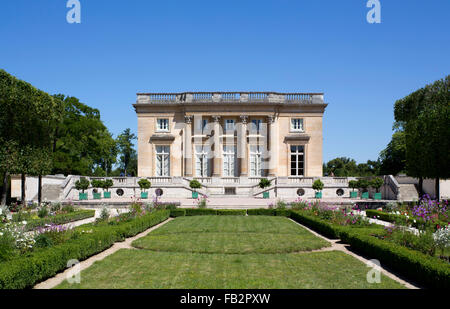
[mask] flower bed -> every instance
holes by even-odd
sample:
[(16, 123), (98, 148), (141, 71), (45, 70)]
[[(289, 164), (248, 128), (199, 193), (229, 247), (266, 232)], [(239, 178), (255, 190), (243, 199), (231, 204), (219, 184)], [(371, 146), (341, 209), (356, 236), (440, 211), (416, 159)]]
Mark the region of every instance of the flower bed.
[(39, 248), (28, 253), (8, 261), (0, 263), (0, 289), (20, 289), (32, 287), (37, 283), (51, 277), (64, 270), (67, 266), (68, 261), (73, 259), (81, 261), (106, 249), (116, 242), (135, 235), (169, 218), (170, 210), (159, 210), (154, 212), (148, 213), (138, 216), (134, 214), (123, 216), (117, 222), (116, 218), (110, 221), (106, 221), (99, 224), (89, 224), (76, 228), (71, 238), (58, 245), (47, 248)]
[(376, 210), (369, 210), (369, 209), (365, 211), (368, 218), (372, 218), (393, 223), (399, 223), (408, 224), (416, 228), (427, 227), (433, 228), (435, 230), (441, 227), (449, 224), (448, 222), (437, 220), (439, 221), (433, 221), (431, 220), (427, 221), (422, 218), (411, 217), (407, 214), (386, 213), (382, 211)]
[(64, 214), (58, 214), (53, 216), (45, 217), (47, 218), (34, 219), (27, 221), (26, 228), (27, 231), (33, 230), (39, 227), (42, 227), (49, 224), (64, 224), (93, 217), (95, 216), (95, 210), (78, 210), (73, 212)]

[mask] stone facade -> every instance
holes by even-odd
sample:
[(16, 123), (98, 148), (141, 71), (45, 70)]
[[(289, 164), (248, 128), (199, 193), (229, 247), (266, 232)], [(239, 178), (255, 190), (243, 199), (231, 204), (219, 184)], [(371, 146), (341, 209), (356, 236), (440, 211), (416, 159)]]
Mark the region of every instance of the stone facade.
[[(324, 101), (322, 93), (219, 92), (203, 93), (138, 93), (135, 107), (138, 120), (138, 177), (177, 177), (210, 178), (283, 177), (322, 177), (322, 121), (324, 112), (327, 105)], [(203, 161), (199, 149), (203, 154)], [(291, 150), (295, 150), (295, 157)], [(303, 146), (297, 148), (290, 146)]]

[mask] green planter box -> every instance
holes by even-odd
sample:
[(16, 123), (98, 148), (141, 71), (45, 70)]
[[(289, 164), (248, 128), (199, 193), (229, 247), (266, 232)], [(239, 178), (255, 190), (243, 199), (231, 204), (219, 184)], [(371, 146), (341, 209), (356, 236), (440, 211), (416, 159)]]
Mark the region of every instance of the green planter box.
[(93, 193), (93, 198), (96, 199), (101, 199), (101, 193)]
[(111, 192), (104, 192), (104, 198), (111, 198)]
[(88, 193), (79, 193), (79, 200), (88, 200)]
[(374, 193), (374, 200), (381, 200), (382, 196), (381, 193)]
[(322, 198), (322, 192), (315, 192), (315, 198), (319, 198), (318, 199)]
[(198, 197), (198, 192), (194, 191), (192, 191), (192, 197), (193, 199), (197, 199)]
[(369, 192), (363, 192), (361, 196), (362, 199), (369, 199)]
[(270, 196), (270, 192), (263, 192), (263, 198), (268, 199)]
[(141, 198), (143, 199), (147, 199), (148, 197), (148, 192), (141, 192)]
[(350, 198), (357, 198), (358, 194), (358, 192), (356, 191), (351, 191), (350, 194)]

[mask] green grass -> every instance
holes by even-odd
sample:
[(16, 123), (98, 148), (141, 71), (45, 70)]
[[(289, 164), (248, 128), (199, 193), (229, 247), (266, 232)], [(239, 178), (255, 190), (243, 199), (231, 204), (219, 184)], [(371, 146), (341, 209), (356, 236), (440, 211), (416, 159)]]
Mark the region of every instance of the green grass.
[(256, 216), (199, 216), (197, 217), (179, 217), (152, 232), (147, 236), (134, 242), (135, 246), (146, 248), (145, 250), (122, 249), (101, 261), (95, 262), (92, 266), (81, 273), (81, 283), (71, 285), (65, 281), (56, 288), (108, 289), (112, 288), (187, 289), (243, 289), (284, 288), (289, 289), (312, 288), (403, 288), (400, 284), (382, 275), (381, 284), (369, 284), (366, 279), (369, 268), (362, 262), (342, 252), (336, 251), (291, 253), (328, 246), (327, 242), (315, 236), (297, 224), (284, 217)]
[(221, 216), (200, 216), (196, 217), (182, 217), (167, 224), (147, 236), (133, 242), (134, 247), (155, 251), (177, 252), (242, 254), (255, 253), (282, 253), (308, 251), (330, 246), (328, 242), (315, 236), (306, 230), (285, 217), (243, 217)]
[(72, 285), (65, 282), (57, 288), (110, 289), (128, 289), (132, 288), (143, 289), (262, 289), (270, 288), (279, 289), (325, 288), (336, 289), (364, 288), (401, 288), (401, 285), (383, 275), (380, 284), (367, 284), (366, 276), (368, 269), (363, 263), (344, 253), (336, 251), (329, 252), (278, 254), (255, 254), (241, 255), (219, 254), (201, 254), (154, 252), (122, 249), (104, 260), (97, 262), (87, 270), (81, 273), (81, 283)]

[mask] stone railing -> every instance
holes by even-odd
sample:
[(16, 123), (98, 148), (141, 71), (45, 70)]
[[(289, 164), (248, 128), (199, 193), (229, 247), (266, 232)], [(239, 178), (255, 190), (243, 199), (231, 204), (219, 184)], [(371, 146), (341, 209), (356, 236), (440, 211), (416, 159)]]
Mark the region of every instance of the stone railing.
[(266, 92), (186, 92), (182, 93), (138, 93), (136, 104), (165, 104), (172, 103), (176, 104), (195, 103), (230, 103), (237, 102), (258, 103), (265, 102), (263, 103), (290, 104), (324, 104), (324, 100), (323, 93), (288, 93)]

